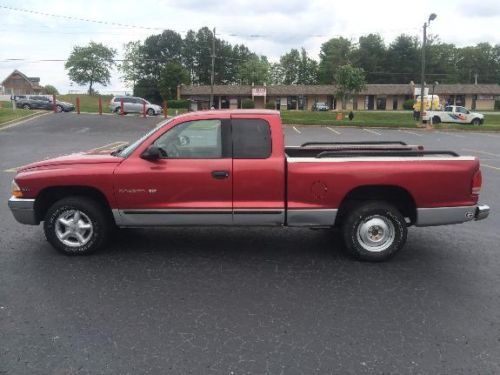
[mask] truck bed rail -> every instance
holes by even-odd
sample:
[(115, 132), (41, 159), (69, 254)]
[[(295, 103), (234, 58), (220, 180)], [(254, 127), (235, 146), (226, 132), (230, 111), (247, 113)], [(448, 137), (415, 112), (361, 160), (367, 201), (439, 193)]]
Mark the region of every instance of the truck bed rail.
[(406, 150), (341, 150), (337, 151), (327, 150), (329, 151), (324, 151), (318, 154), (315, 158), (338, 157), (405, 157), (413, 157), (435, 155), (443, 155), (455, 157), (461, 156), (455, 152), (451, 151), (440, 151), (442, 150), (434, 151)]
[(354, 141), (350, 142), (306, 142), (300, 145), (300, 147), (315, 146), (338, 145), (338, 146), (345, 145), (398, 145), (407, 146), (407, 143), (400, 141)]

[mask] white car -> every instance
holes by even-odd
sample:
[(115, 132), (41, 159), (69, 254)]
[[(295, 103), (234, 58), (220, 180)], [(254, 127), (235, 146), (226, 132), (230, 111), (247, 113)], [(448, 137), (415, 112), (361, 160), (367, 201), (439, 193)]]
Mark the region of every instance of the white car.
[(123, 100), (123, 110), (124, 114), (131, 113), (143, 113), (144, 110), (148, 116), (158, 115), (162, 113), (162, 107), (158, 105), (150, 103), (150, 102), (142, 98), (129, 96), (115, 96), (110, 100), (109, 107), (111, 112), (119, 114), (121, 111), (121, 104)]
[(424, 112), (423, 117), (423, 121), (432, 121), (433, 124), (446, 123), (452, 123), (467, 124), (480, 125), (484, 123), (484, 115), (479, 113), (469, 111), (469, 110), (464, 107), (460, 106), (446, 106), (444, 111), (429, 111)]

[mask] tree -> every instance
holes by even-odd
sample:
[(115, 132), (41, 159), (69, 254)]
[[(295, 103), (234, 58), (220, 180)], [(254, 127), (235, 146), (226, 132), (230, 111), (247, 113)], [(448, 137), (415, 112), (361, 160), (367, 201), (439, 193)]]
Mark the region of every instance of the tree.
[(261, 85), (269, 81), (269, 76), (270, 64), (265, 56), (258, 57), (257, 55), (254, 55), (245, 62), (239, 66), (238, 75), (240, 85), (241, 84), (251, 85), (252, 84)]
[(45, 92), (49, 95), (59, 95), (59, 93), (56, 87), (52, 85), (46, 85), (44, 86)]
[(362, 90), (365, 85), (365, 76), (364, 72), (362, 68), (356, 68), (349, 64), (338, 67), (335, 74), (336, 94), (342, 101), (342, 108), (345, 109), (345, 100), (349, 97), (353, 95), (357, 94)]
[(390, 45), (387, 51), (386, 57), (385, 68), (386, 74), (382, 75), (381, 77), (385, 83), (408, 83), (411, 81), (420, 82), (421, 49), (417, 37), (410, 36), (403, 34), (397, 37)]
[(109, 48), (100, 43), (90, 42), (88, 46), (75, 46), (66, 63), (64, 68), (68, 70), (68, 75), (70, 79), (80, 85), (84, 85), (88, 84), (88, 93), (93, 94), (93, 85), (96, 83), (106, 86), (110, 81), (110, 70), (115, 65), (114, 58), (116, 54), (116, 49)]
[(143, 59), (141, 53), (141, 49), (142, 45), (140, 41), (132, 41), (124, 44), (124, 60), (119, 66), (119, 68), (122, 72), (122, 78), (127, 84), (131, 86), (133, 91), (137, 81), (141, 78), (141, 67)]
[(298, 79), (300, 66), (300, 55), (298, 49), (291, 49), (290, 52), (285, 54), (280, 57), (280, 63), (282, 70), (283, 76), (282, 80), (283, 84), (289, 85), (298, 83)]
[(280, 63), (273, 63), (270, 65), (269, 72), (269, 83), (275, 85), (279, 85), (283, 84), (283, 80), (284, 74), (283, 69)]
[(383, 40), (379, 34), (370, 34), (365, 36), (360, 36), (358, 47), (353, 53), (353, 61), (356, 66), (364, 69), (366, 73), (366, 79), (368, 83), (384, 83), (387, 77), (385, 77), (378, 72), (384, 71), (386, 52), (386, 48)]
[(176, 62), (169, 62), (162, 68), (161, 77), (159, 84), (159, 91), (163, 100), (177, 99), (177, 86), (181, 84), (186, 84), (190, 82), (189, 74), (188, 70), (181, 65), (180, 63)]
[(298, 69), (298, 76), (297, 83), (307, 85), (318, 84), (318, 62), (308, 57), (306, 51), (303, 47), (301, 48), (300, 59)]
[(352, 44), (349, 40), (342, 37), (333, 38), (322, 44), (320, 54), (320, 59), (318, 75), (319, 77), (319, 82), (325, 84), (331, 84), (334, 79), (335, 70), (340, 66), (345, 65), (350, 63), (352, 51)]

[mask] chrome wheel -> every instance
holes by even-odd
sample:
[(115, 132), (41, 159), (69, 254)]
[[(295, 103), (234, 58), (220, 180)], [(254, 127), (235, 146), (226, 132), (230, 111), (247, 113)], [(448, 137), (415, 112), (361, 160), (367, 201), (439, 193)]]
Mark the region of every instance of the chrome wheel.
[(367, 218), (359, 224), (357, 231), (357, 235), (359, 243), (364, 249), (370, 252), (380, 252), (385, 250), (391, 246), (395, 238), (395, 228), (393, 223), (386, 217), (378, 215), (374, 215)]
[(93, 225), (89, 217), (83, 212), (79, 210), (71, 209), (73, 210), (66, 210), (59, 215), (55, 221), (55, 232), (58, 239), (67, 246), (72, 247), (79, 247), (88, 243), (92, 237), (94, 231), (93, 229)]

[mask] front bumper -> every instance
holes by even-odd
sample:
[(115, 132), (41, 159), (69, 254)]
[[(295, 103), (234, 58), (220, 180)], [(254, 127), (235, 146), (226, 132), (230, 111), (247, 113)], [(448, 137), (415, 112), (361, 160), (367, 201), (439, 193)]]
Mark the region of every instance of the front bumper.
[(476, 205), (472, 206), (443, 207), (431, 208), (417, 208), (417, 219), (415, 225), (420, 227), (427, 226), (434, 226), (463, 223), (474, 220), (482, 220), (489, 217), (490, 207), (486, 205)]
[(36, 217), (34, 205), (35, 205), (35, 199), (29, 199), (17, 198), (13, 196), (8, 200), (8, 205), (14, 217), (19, 223), (31, 225), (38, 225), (39, 223)]

